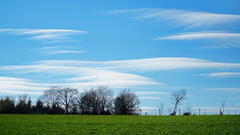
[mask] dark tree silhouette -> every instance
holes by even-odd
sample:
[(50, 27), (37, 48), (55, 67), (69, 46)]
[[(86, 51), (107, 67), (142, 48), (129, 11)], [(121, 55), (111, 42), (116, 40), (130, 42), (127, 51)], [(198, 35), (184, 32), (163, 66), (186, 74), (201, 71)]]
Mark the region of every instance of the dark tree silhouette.
[(62, 114), (66, 111), (61, 107), (61, 104), (59, 103), (61, 103), (59, 91), (60, 87), (55, 86), (51, 86), (49, 90), (45, 91), (43, 95), (42, 94), (41, 99), (43, 102), (45, 107), (44, 108), (44, 112), (48, 113), (49, 114)]
[(97, 94), (98, 106), (99, 104), (98, 113), (101, 114), (108, 114), (112, 113), (112, 100), (113, 102), (112, 95), (112, 89), (108, 88), (110, 87), (104, 86), (99, 86), (96, 90)]
[(112, 114), (129, 115), (136, 114), (139, 109), (139, 100), (137, 96), (133, 93), (126, 89), (121, 91), (115, 99), (113, 99), (112, 89), (106, 86), (101, 86), (94, 88), (92, 88), (79, 94), (77, 89), (72, 88), (50, 87), (50, 89), (45, 91), (42, 96), (38, 99), (33, 106), (31, 98), (24, 95), (19, 97), (16, 103), (13, 101), (16, 101), (8, 97), (0, 98), (0, 113), (8, 113), (31, 114), (86, 114), (103, 115), (108, 114)]
[(0, 113), (14, 113), (15, 111), (15, 104), (13, 99), (9, 97), (5, 97), (7, 98), (1, 98), (0, 101)]
[(77, 102), (77, 98), (78, 90), (74, 88), (58, 88), (57, 91), (59, 101), (60, 105), (64, 106), (65, 110), (65, 114), (66, 113), (68, 114), (70, 109), (73, 109), (73, 107), (76, 103)]
[(97, 95), (96, 90), (95, 92), (92, 88), (91, 90), (83, 92), (83, 94), (82, 92), (78, 101), (79, 107), (82, 115), (83, 114), (97, 114), (97, 109), (98, 105), (97, 107), (98, 102), (97, 99)]
[(36, 105), (32, 107), (32, 112), (35, 114), (42, 114), (46, 113), (44, 109), (43, 103), (39, 98), (36, 102)]
[(30, 113), (32, 112), (28, 112), (31, 110), (31, 99), (29, 98), (27, 102), (27, 97), (25, 94), (24, 96), (20, 96), (18, 99), (18, 102), (15, 109), (16, 113), (25, 114)]
[(115, 98), (114, 102), (114, 106), (115, 114), (122, 115), (129, 115), (136, 114), (137, 112), (138, 109), (139, 111), (139, 106), (138, 106), (140, 102), (139, 101), (138, 97), (134, 94), (136, 93), (128, 92), (130, 91), (126, 89), (122, 91), (121, 91), (117, 97)]
[(50, 87), (50, 89), (45, 91), (41, 97), (41, 99), (46, 107), (45, 110), (47, 112), (57, 112), (51, 109), (55, 109), (60, 106), (59, 99), (58, 90), (57, 92), (58, 88), (59, 87), (54, 86), (52, 87)]
[(222, 101), (222, 103), (220, 109), (220, 115), (224, 115), (225, 107), (225, 101)]
[(182, 101), (186, 99), (186, 90), (182, 89), (178, 91), (177, 91), (173, 93), (172, 92), (171, 99), (172, 100), (174, 107), (172, 113), (169, 115), (176, 115), (178, 107), (182, 102)]
[(109, 88), (105, 86), (100, 86), (96, 88), (91, 88), (91, 89), (82, 93), (81, 94), (78, 101), (79, 107), (82, 114), (110, 114), (112, 111), (112, 90)]

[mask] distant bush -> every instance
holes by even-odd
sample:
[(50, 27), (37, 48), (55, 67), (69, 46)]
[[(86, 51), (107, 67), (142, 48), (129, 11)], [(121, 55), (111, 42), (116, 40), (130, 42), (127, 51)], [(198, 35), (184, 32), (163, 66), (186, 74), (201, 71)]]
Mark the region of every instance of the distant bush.
[(191, 112), (184, 112), (183, 115), (191, 115)]

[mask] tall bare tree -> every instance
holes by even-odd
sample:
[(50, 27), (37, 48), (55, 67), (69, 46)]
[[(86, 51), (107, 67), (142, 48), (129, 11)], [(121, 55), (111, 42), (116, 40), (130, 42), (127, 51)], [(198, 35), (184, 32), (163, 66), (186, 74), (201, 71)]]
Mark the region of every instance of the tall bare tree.
[(65, 114), (66, 113), (68, 114), (70, 109), (73, 109), (73, 106), (76, 104), (77, 100), (78, 90), (75, 88), (58, 88), (57, 91), (59, 101), (60, 105), (64, 106), (65, 110)]
[(51, 86), (49, 90), (44, 91), (43, 95), (41, 97), (42, 100), (46, 106), (51, 107), (55, 106), (59, 106), (59, 98), (58, 91), (59, 87), (55, 86)]
[(186, 93), (187, 95), (186, 90), (182, 89), (180, 90), (175, 92), (171, 94), (171, 99), (173, 103), (174, 107), (172, 112), (171, 115), (176, 115), (177, 111), (177, 110), (179, 106), (182, 102), (182, 101), (186, 99)]
[(159, 109), (159, 115), (163, 115), (164, 103), (161, 103)]
[(114, 103), (114, 109), (116, 114), (125, 115), (131, 115), (136, 113), (139, 109), (139, 105), (140, 103), (138, 98), (135, 94), (135, 93), (130, 92), (128, 89), (124, 89), (124, 90), (120, 92), (118, 96), (115, 98)]
[(224, 115), (225, 107), (225, 101), (222, 101), (220, 109), (220, 115)]
[(96, 88), (91, 88), (91, 89), (86, 91), (82, 93), (81, 94), (78, 101), (79, 107), (82, 114), (108, 114), (112, 112), (112, 91), (109, 87), (105, 86), (100, 86)]
[(99, 106), (99, 108), (98, 112), (101, 114), (106, 114), (107, 112), (107, 114), (112, 112), (112, 100), (113, 102), (112, 95), (112, 89), (108, 88), (110, 87), (104, 86), (100, 86), (96, 89), (97, 93), (97, 97)]
[(96, 109), (97, 111), (97, 96), (96, 92), (92, 90), (87, 90), (89, 91), (86, 91), (82, 93), (81, 94), (78, 100), (78, 104), (80, 109), (81, 114), (97, 114)]

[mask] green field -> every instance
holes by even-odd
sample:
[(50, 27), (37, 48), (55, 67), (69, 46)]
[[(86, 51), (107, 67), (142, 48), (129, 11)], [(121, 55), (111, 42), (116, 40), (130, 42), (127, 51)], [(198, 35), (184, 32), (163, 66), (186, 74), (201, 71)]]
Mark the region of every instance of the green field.
[(113, 116), (100, 116), (72, 115), (10, 115), (12, 114), (6, 115), (2, 114), (0, 117), (0, 135), (26, 135), (47, 134), (68, 135), (83, 134), (90, 134), (115, 135), (136, 134), (143, 135), (141, 134), (152, 135), (158, 134), (165, 135), (185, 135), (189, 134), (196, 135), (221, 135), (230, 134), (235, 135), (240, 134), (240, 116), (174, 116)]

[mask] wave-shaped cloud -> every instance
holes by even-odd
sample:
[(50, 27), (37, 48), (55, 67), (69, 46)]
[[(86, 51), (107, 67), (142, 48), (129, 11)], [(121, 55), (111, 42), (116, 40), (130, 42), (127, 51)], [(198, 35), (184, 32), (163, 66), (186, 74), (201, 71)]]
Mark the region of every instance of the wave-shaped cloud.
[[(64, 85), (76, 87), (84, 87), (98, 85), (108, 85), (112, 87), (128, 87), (146, 85), (164, 85), (160, 82), (157, 82), (150, 78), (143, 75), (138, 75), (144, 72), (150, 72), (166, 70), (193, 69), (205, 69), (212, 68), (217, 69), (236, 68), (240, 68), (240, 63), (233, 63), (215, 62), (202, 59), (190, 58), (168, 57), (163, 57), (161, 58), (154, 58), (138, 59), (128, 60), (106, 61), (89, 61), (67, 60), (53, 60), (39, 61), (29, 65), (5, 66), (1, 66), (0, 70), (10, 72), (21, 73), (25, 74), (38, 73), (49, 75), (58, 76), (58, 77), (62, 75), (61, 79)], [(54, 84), (48, 84), (51, 85), (56, 85)]]
[(212, 73), (200, 74), (201, 76), (214, 77), (235, 77), (240, 76), (240, 72), (219, 72), (215, 73)]
[(16, 35), (25, 35), (29, 36), (29, 39), (37, 40), (41, 40), (51, 42), (61, 42), (70, 41), (70, 36), (76, 34), (85, 34), (88, 32), (84, 31), (77, 30), (63, 29), (0, 29), (0, 33), (4, 33)]
[(77, 50), (72, 46), (50, 46), (46, 47), (42, 47), (34, 50), (40, 53), (41, 54), (48, 55), (63, 54), (73, 54), (84, 53), (88, 51), (83, 51)]
[(190, 32), (188, 33), (183, 33), (167, 36), (156, 38), (154, 39), (157, 40), (186, 40), (203, 39), (214, 39), (231, 38), (235, 38), (240, 39), (240, 33), (236, 33), (220, 32)]
[(204, 26), (211, 27), (222, 24), (235, 23), (235, 22), (239, 23), (240, 19), (240, 15), (229, 14), (225, 14), (206, 12), (202, 12), (185, 10), (173, 9), (166, 9), (146, 8), (142, 8), (138, 9), (131, 9), (117, 10), (107, 11), (107, 13), (116, 14), (128, 14), (132, 15), (137, 19), (152, 19), (160, 21), (166, 21), (170, 23), (174, 24), (174, 26), (178, 26), (190, 28), (202, 27)]
[(189, 40), (200, 40), (215, 41), (219, 42), (218, 44), (211, 47), (209, 48), (225, 48), (240, 47), (240, 33), (231, 33), (227, 32), (209, 31), (203, 31), (201, 32), (195, 32), (181, 33), (167, 36), (157, 37), (159, 38), (154, 38), (154, 40)]

